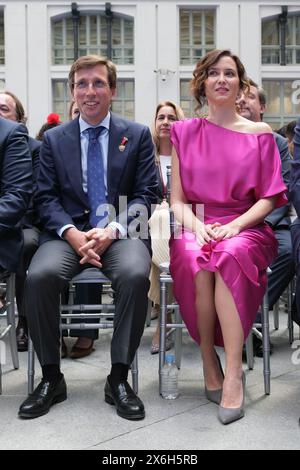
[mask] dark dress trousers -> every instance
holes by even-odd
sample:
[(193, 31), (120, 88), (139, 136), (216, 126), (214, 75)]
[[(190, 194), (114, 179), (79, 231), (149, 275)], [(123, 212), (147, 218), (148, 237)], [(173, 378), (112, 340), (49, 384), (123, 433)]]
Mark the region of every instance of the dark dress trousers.
[[(26, 309), (30, 332), (41, 364), (59, 364), (60, 355), (59, 350), (60, 341), (59, 322), (59, 295), (65, 288), (69, 280), (83, 268), (79, 263), (79, 256), (67, 242), (59, 238), (57, 231), (67, 224), (75, 225), (79, 230), (86, 231), (90, 229), (88, 199), (82, 188), (81, 152), (79, 123), (78, 118), (45, 133), (40, 155), (40, 169), (38, 184), (37, 200), (41, 222), (44, 228), (40, 238), (41, 245), (34, 256), (30, 265), (26, 285)], [(122, 119), (111, 113), (109, 134), (107, 181), (108, 201), (115, 209), (117, 221), (125, 226), (140, 219), (141, 206), (146, 215), (146, 220), (150, 216), (151, 206), (157, 203), (157, 183), (153, 145), (149, 129), (145, 126)], [(112, 363), (131, 364), (142, 335), (147, 309), (147, 294), (149, 287), (149, 279), (151, 242), (148, 236), (146, 240), (130, 238), (114, 241), (101, 257), (103, 271), (111, 281), (115, 294), (116, 307), (111, 352)], [(127, 207), (119, 204), (119, 196), (127, 196)], [(121, 145), (125, 136), (127, 140), (125, 146)]]
[(295, 208), (297, 215), (297, 217), (291, 226), (291, 230), (293, 246), (293, 251), (296, 268), (296, 303), (293, 307), (293, 320), (300, 326), (300, 117), (295, 128), (294, 143), (294, 159), (291, 165), (291, 181), (289, 191), (289, 197)]
[(0, 117), (0, 264), (1, 268), (15, 273), (20, 263), (23, 244), (23, 239), (20, 221), (26, 212), (32, 191), (32, 167), (31, 158), (28, 145), (28, 138), (27, 131), (24, 125), (7, 120)]
[(19, 317), (25, 317), (24, 306), (24, 290), (26, 278), (26, 274), (31, 260), (38, 247), (40, 222), (38, 212), (35, 203), (35, 197), (37, 189), (37, 179), (39, 168), (39, 157), (41, 142), (29, 136), (28, 140), (28, 144), (32, 160), (33, 172), (33, 193), (26, 212), (21, 221), (21, 225), (23, 230), (23, 236), (24, 242), (20, 265), (16, 277), (16, 298)]
[[(291, 222), (289, 214), (291, 209), (290, 203), (282, 207), (275, 209), (267, 216), (266, 221), (272, 228), (278, 242), (278, 255), (270, 267), (271, 271), (268, 277), (268, 287), (269, 307), (272, 308), (293, 278), (295, 272), (292, 248), (291, 233), (290, 228)], [(289, 152), (287, 139), (274, 132), (275, 139), (280, 154), (282, 169), (282, 174), (284, 182), (288, 189), (290, 182), (290, 169), (292, 159)]]

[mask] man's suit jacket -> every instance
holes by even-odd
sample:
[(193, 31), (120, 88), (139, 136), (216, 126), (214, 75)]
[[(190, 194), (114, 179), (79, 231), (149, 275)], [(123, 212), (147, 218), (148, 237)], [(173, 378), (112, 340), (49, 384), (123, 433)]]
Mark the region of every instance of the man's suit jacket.
[[(41, 242), (52, 239), (57, 238), (57, 231), (67, 224), (73, 224), (80, 230), (89, 230), (89, 204), (87, 195), (83, 192), (82, 183), (81, 152), (79, 118), (45, 132), (40, 154), (40, 170), (38, 180), (37, 202), (41, 221), (45, 229), (40, 238)], [(124, 225), (131, 222), (138, 214), (128, 216), (127, 212), (134, 204), (143, 204), (150, 217), (151, 204), (157, 204), (157, 184), (154, 153), (153, 145), (149, 129), (145, 126), (122, 119), (111, 113), (109, 135), (107, 175), (108, 203), (114, 206), (117, 216), (116, 221)], [(119, 206), (119, 196), (127, 196), (128, 200), (127, 210), (122, 210)], [(123, 151), (119, 148), (124, 137), (128, 139)], [(150, 249), (150, 240), (146, 240), (146, 244)]]
[[(291, 179), (289, 191), (289, 197), (295, 208), (298, 218), (300, 218), (300, 117), (295, 128), (294, 143), (294, 159), (291, 165)], [(298, 223), (300, 224), (299, 220)]]
[(295, 128), (294, 143), (294, 159), (291, 165), (291, 179), (289, 191), (289, 199), (293, 204), (297, 213), (297, 217), (293, 223), (291, 227), (292, 239), (293, 243), (294, 259), (297, 264), (299, 260), (298, 257), (298, 252), (300, 245), (300, 117)]
[[(274, 133), (275, 140), (280, 154), (281, 162), (282, 174), (285, 185), (289, 188), (290, 182), (290, 170), (292, 158), (289, 152), (288, 144), (287, 139), (276, 133)], [(289, 203), (281, 207), (274, 209), (265, 219), (269, 224), (275, 230), (280, 227), (284, 227), (288, 229), (291, 223), (290, 219), (289, 214), (291, 208)]]
[(23, 228), (27, 228), (38, 227), (40, 226), (40, 222), (38, 213), (35, 202), (35, 198), (37, 190), (37, 180), (39, 169), (39, 157), (41, 142), (29, 136), (28, 139), (28, 144), (32, 160), (33, 170), (33, 177), (32, 196), (29, 203), (26, 213), (21, 222)]
[[(299, 265), (299, 260), (300, 238), (300, 117), (295, 128), (294, 143), (294, 159), (291, 165), (291, 179), (289, 191), (289, 198), (293, 204), (297, 213), (297, 217), (291, 226), (291, 231), (293, 247), (294, 260), (297, 268)], [(300, 325), (299, 291), (299, 277), (297, 274), (296, 297), (297, 303), (297, 308), (293, 305), (292, 313), (292, 317), (295, 322)]]
[(14, 273), (19, 265), (23, 243), (22, 232), (20, 226), (20, 221), (26, 211), (32, 190), (32, 163), (27, 140), (28, 138), (26, 128), (21, 124), (6, 119), (0, 118), (0, 266)]

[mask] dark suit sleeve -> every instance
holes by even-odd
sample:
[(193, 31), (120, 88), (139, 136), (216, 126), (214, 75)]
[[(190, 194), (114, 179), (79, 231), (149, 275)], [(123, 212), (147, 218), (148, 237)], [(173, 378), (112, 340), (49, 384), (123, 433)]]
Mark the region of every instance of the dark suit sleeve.
[[(292, 158), (289, 152), (288, 143), (286, 139), (276, 134), (275, 138), (278, 149), (280, 154), (282, 171), (282, 176), (285, 184), (289, 189), (290, 183), (290, 176), (291, 164)], [(266, 221), (274, 228), (280, 224), (289, 225), (289, 223), (284, 219), (289, 216), (290, 208), (290, 204), (286, 204), (286, 205), (275, 209), (266, 217)]]
[(32, 196), (30, 200), (28, 208), (24, 217), (22, 221), (23, 228), (32, 228), (33, 226), (38, 227), (40, 226), (40, 222), (39, 218), (35, 204), (35, 200), (37, 192), (37, 182), (39, 167), (39, 157), (41, 142), (36, 140), (29, 136), (29, 141), (28, 141), (30, 153), (31, 153), (33, 169), (33, 177)]
[(300, 117), (295, 128), (294, 145), (294, 159), (291, 165), (291, 179), (289, 191), (289, 197), (294, 206), (297, 213), (298, 217), (300, 217)]
[(42, 143), (34, 139), (30, 140), (34, 141), (31, 148), (29, 144), (29, 146), (31, 151), (33, 168), (33, 176), (34, 186), (33, 191), (35, 195), (37, 188), (37, 181), (39, 170), (39, 159), (41, 144)]
[(26, 128), (20, 124), (10, 130), (8, 135), (2, 145), (2, 164), (1, 185), (0, 208), (0, 234), (4, 234), (7, 231), (15, 228), (25, 213), (32, 191), (32, 164), (31, 157), (28, 145), (28, 138)]
[(130, 199), (127, 206), (127, 210), (120, 213), (117, 218), (116, 221), (124, 227), (129, 227), (133, 220), (137, 218), (143, 222), (143, 227), (141, 227), (145, 232), (148, 231), (148, 220), (157, 202), (157, 191), (158, 187), (153, 143), (149, 129), (147, 127), (143, 127), (141, 132), (138, 149), (137, 151), (138, 155), (137, 163), (134, 186), (131, 193)]
[(51, 143), (48, 135), (45, 132), (40, 152), (39, 171), (37, 183), (37, 192), (35, 200), (43, 228), (51, 232), (57, 233), (59, 229), (68, 224), (76, 225), (73, 221), (72, 217), (65, 211), (61, 203), (60, 187), (52, 153)]

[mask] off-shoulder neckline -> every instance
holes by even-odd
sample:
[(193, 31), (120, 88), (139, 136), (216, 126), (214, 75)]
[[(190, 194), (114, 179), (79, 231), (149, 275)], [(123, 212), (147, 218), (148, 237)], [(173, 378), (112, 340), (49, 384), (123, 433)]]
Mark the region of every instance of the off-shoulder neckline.
[(259, 132), (254, 133), (248, 132), (244, 132), (231, 129), (221, 126), (210, 121), (206, 118), (199, 118), (206, 122), (218, 128), (231, 132), (239, 134), (250, 135), (260, 136), (261, 135), (273, 135), (273, 133), (269, 132), (265, 132), (257, 133)]

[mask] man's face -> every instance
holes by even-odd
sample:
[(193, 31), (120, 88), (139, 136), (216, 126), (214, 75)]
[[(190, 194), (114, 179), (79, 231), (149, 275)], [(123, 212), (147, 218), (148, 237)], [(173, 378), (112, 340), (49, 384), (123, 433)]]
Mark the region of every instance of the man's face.
[(97, 66), (82, 69), (75, 73), (74, 79), (73, 98), (76, 102), (81, 116), (83, 120), (92, 125), (96, 125), (100, 123), (108, 113), (112, 98), (115, 94), (115, 89), (111, 89), (109, 85), (107, 69), (105, 65), (95, 65)]
[(17, 121), (16, 109), (16, 105), (12, 97), (11, 96), (4, 93), (0, 93), (0, 116), (6, 119)]
[(239, 114), (245, 118), (250, 120), (254, 122), (261, 122), (261, 116), (264, 112), (266, 107), (260, 103), (259, 97), (259, 93), (257, 88), (253, 86), (250, 86), (250, 90), (248, 94), (241, 92), (237, 99), (237, 104), (239, 107)]

